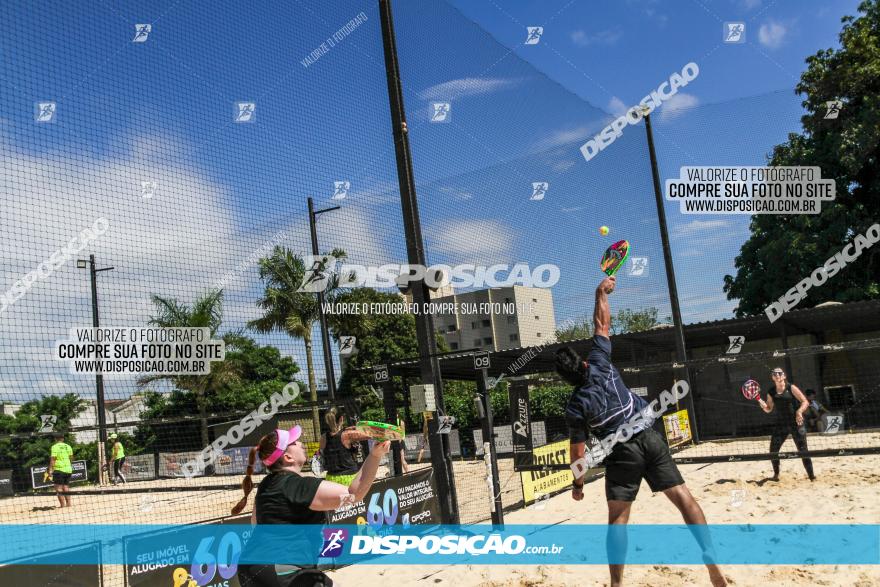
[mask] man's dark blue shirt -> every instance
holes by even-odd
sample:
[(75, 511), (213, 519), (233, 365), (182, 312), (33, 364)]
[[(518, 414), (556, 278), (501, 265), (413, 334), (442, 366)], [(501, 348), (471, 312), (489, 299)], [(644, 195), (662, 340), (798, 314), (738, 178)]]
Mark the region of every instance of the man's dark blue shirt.
[[(611, 343), (608, 337), (594, 335), (593, 345), (587, 359), (589, 367), (585, 384), (575, 389), (565, 409), (565, 416), (569, 429), (570, 441), (575, 442), (586, 442), (587, 429), (600, 440), (617, 431), (622, 425), (631, 420), (648, 405), (643, 398), (634, 394), (624, 383), (619, 373), (611, 362)], [(634, 434), (651, 426), (650, 419), (644, 419), (635, 426), (632, 432)]]

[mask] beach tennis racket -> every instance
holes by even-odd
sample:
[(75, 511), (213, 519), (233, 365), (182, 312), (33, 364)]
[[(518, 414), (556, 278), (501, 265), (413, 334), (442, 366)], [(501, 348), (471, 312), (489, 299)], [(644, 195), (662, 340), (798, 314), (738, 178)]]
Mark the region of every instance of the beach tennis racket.
[(402, 428), (397, 425), (373, 421), (362, 420), (357, 422), (355, 429), (359, 432), (368, 436), (372, 439), (381, 442), (402, 440), (404, 436)]
[(749, 379), (745, 382), (744, 382), (741, 388), (742, 393), (745, 398), (751, 400), (761, 400), (760, 392), (761, 392), (760, 384), (756, 381), (752, 379)]
[(607, 248), (603, 255), (600, 265), (601, 270), (606, 273), (609, 277), (613, 276), (624, 263), (628, 257), (630, 245), (627, 240), (622, 240), (613, 244)]

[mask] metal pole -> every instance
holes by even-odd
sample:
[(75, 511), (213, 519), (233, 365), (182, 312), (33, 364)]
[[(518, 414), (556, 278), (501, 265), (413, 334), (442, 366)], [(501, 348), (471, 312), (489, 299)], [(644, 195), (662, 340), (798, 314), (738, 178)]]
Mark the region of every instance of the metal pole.
[(687, 380), (690, 390), (685, 400), (688, 411), (692, 436), (695, 443), (699, 443), (699, 435), (696, 425), (696, 417), (694, 405), (694, 392), (690, 370), (683, 366), (687, 360), (686, 346), (672, 257), (658, 167), (654, 144), (650, 115), (645, 113), (646, 131), (657, 211), (668, 286), (670, 296), (676, 351), (676, 360), (681, 366), (674, 370), (677, 379)]
[(496, 449), (494, 435), (494, 427), (490, 393), (487, 383), (487, 369), (482, 369), (476, 372), (476, 384), (478, 393), (483, 405), (483, 417), (481, 421), (484, 446), (488, 443), (490, 461), (492, 500), (493, 504), (491, 518), (493, 525), (500, 525), (504, 524), (500, 482)]
[[(331, 401), (335, 401), (336, 391), (335, 373), (330, 345), (330, 340), (327, 321), (324, 311), (324, 295), (323, 291), (319, 291), (317, 295), (319, 307), (319, 317), (324, 360), (328, 391)], [(316, 256), (319, 254), (316, 226), (316, 215), (314, 209), (313, 199), (309, 196), (308, 200), (309, 220), (311, 236), (312, 253)]]
[[(103, 375), (102, 375), (100, 368), (96, 374), (96, 386), (98, 421), (99, 432), (98, 445), (98, 469), (99, 485), (105, 485), (105, 477), (103, 469), (106, 460), (105, 447), (107, 441)], [(95, 255), (91, 254), (89, 257), (90, 266), (93, 324), (93, 328), (99, 328), (99, 318), (97, 292), (97, 273)]]
[[(426, 265), (424, 247), (420, 224), (410, 149), (408, 143), (405, 113), (393, 25), (391, 0), (379, 0), (380, 14), (393, 135), (395, 145), (398, 176), (409, 265)], [(436, 415), (429, 420), (429, 439), (432, 463), (438, 482), (438, 487), (443, 523), (457, 524), (459, 520), (452, 462), (448, 442), (444, 435), (437, 434), (438, 420)], [(440, 413), (444, 413), (443, 391), (439, 365), (435, 355), (436, 349), (435, 333), (432, 315), (420, 313), (415, 316), (421, 380), (434, 385), (436, 406)], [(423, 278), (412, 285), (413, 302), (421, 306), (431, 298)]]

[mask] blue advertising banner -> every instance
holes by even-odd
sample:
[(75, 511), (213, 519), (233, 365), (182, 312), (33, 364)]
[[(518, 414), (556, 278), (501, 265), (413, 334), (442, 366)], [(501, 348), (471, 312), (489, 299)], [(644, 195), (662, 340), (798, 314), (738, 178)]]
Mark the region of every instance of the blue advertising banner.
[[(212, 586), (230, 579), (238, 565), (279, 563), (292, 564), (479, 564), (554, 565), (626, 563), (639, 564), (702, 565), (707, 556), (720, 564), (806, 565), (880, 565), (880, 525), (638, 525), (620, 526), (564, 524), (551, 526), (507, 525), (500, 529), (489, 525), (456, 526), (386, 525), (378, 532), (365, 531), (365, 525), (289, 525), (209, 524), (184, 527), (124, 525), (0, 525), (5, 544), (2, 557), (19, 564), (100, 564), (100, 552), (93, 549), (61, 551), (48, 560), (44, 550), (60, 535), (79, 544), (100, 540), (106, 544), (125, 539), (126, 549), (106, 549), (103, 562), (107, 564), (145, 565), (129, 571), (129, 578), (160, 568), (188, 573), (211, 574)], [(604, 548), (609, 532), (626, 536), (627, 549)]]

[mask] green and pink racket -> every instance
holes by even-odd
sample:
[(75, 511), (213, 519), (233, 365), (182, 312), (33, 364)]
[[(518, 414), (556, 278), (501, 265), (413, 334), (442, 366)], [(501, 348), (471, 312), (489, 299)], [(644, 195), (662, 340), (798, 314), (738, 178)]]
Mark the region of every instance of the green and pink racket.
[(613, 276), (625, 262), (628, 258), (630, 246), (628, 241), (621, 240), (608, 247), (603, 255), (600, 265), (601, 270), (606, 273), (609, 277)]

